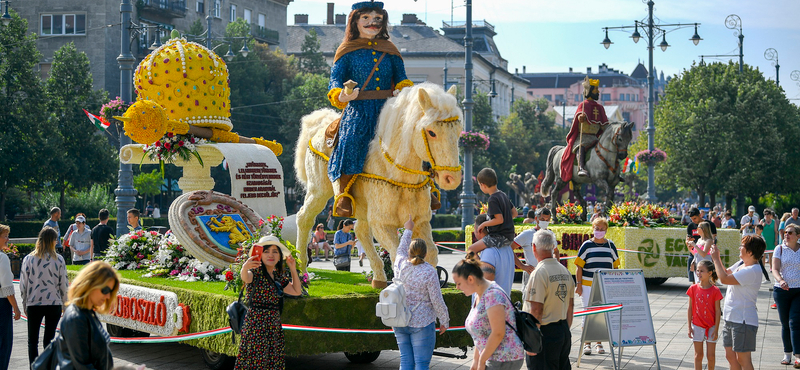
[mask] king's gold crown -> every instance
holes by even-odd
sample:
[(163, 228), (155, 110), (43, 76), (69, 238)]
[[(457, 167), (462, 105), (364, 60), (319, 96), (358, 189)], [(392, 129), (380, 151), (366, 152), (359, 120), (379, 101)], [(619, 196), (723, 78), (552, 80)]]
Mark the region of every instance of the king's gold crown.
[(193, 42), (188, 42), (182, 38), (173, 38), (156, 50), (151, 53), (140, 63), (135, 72), (134, 81), (138, 100), (150, 100), (159, 104), (170, 119), (200, 127), (216, 128), (227, 131), (233, 130), (230, 118), (230, 92), (227, 66), (221, 58), (205, 47)]

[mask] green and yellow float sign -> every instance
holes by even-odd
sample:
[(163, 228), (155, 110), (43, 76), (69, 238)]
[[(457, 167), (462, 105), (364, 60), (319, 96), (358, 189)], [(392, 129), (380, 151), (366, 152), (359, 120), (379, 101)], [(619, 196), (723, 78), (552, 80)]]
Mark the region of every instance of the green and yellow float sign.
[[(619, 269), (643, 269), (645, 277), (652, 278), (685, 277), (687, 273), (687, 260), (690, 253), (685, 243), (686, 235), (686, 228), (666, 228), (609, 227), (606, 239), (613, 241), (618, 250), (621, 263)], [(559, 242), (559, 250), (562, 257), (568, 256), (572, 257), (576, 256), (583, 242), (591, 238), (592, 229), (590, 225), (583, 226), (579, 225), (569, 226), (552, 225), (547, 228), (554, 232)], [(727, 267), (739, 259), (740, 234), (734, 229), (718, 229), (717, 242), (723, 262)], [(573, 274), (575, 273), (574, 258), (562, 260)], [(466, 230), (466, 246), (470, 245), (472, 241), (471, 233), (474, 228), (469, 225)], [(525, 225), (514, 227), (517, 234), (534, 226)]]

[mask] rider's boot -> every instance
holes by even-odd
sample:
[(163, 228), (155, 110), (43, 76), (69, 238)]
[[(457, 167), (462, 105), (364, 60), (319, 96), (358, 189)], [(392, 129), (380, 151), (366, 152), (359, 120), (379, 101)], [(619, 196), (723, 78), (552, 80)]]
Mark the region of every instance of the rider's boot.
[(352, 181), (353, 175), (341, 175), (339, 179), (338, 193), (335, 197), (335, 203), (333, 212), (333, 216), (338, 217), (353, 217), (354, 215), (353, 199), (347, 190), (346, 190)]
[(578, 171), (578, 176), (583, 177), (588, 177), (589, 175), (588, 171), (586, 171), (586, 161), (585, 156), (586, 152), (586, 148), (582, 147), (579, 147), (577, 154), (578, 158), (578, 162), (579, 166)]

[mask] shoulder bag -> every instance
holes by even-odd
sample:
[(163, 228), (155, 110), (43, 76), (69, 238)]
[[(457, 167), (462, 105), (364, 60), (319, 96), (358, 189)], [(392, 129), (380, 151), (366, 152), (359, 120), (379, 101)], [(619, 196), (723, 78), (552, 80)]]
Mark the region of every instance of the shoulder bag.
[(241, 334), (241, 332), (245, 317), (247, 313), (248, 309), (242, 302), (242, 298), (244, 290), (243, 286), (239, 294), (238, 300), (233, 302), (227, 306), (226, 311), (229, 317), (229, 323), (232, 330), (232, 343), (236, 344), (235, 343), (235, 334)]
[(519, 309), (520, 302), (517, 302), (516, 305), (512, 302), (509, 296), (501, 289), (501, 291), (506, 297), (514, 310), (514, 316), (516, 324), (516, 328), (506, 321), (506, 325), (513, 330), (522, 342), (525, 350), (532, 353), (541, 353), (542, 349), (543, 336), (538, 326), (539, 322), (531, 313)]

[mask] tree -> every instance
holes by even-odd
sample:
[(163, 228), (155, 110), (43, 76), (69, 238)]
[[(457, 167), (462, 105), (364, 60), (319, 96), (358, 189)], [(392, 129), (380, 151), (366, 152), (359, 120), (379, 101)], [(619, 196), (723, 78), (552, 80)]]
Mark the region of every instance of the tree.
[(105, 184), (110, 183), (118, 166), (117, 153), (100, 132), (95, 130), (86, 117), (82, 109), (98, 111), (102, 101), (106, 101), (106, 91), (93, 91), (88, 57), (82, 52), (78, 52), (71, 41), (55, 52), (50, 76), (45, 82), (45, 95), (47, 99), (47, 110), (50, 115), (49, 120), (55, 127), (52, 137), (56, 148), (49, 159), (54, 169), (47, 172), (47, 177), (51, 180), (56, 191), (60, 192), (60, 204), (63, 208), (65, 194), (68, 188), (87, 189), (94, 184)]
[(661, 186), (673, 188), (678, 184), (697, 191), (704, 203), (703, 194), (708, 193), (712, 195), (722, 192), (729, 197), (740, 196), (739, 209), (743, 211), (745, 194), (754, 199), (771, 191), (790, 191), (800, 176), (796, 171), (782, 171), (781, 168), (793, 168), (800, 160), (800, 149), (796, 144), (800, 136), (797, 109), (789, 103), (781, 90), (754, 68), (746, 65), (742, 74), (738, 72), (738, 64), (715, 63), (704, 66), (695, 66), (672, 79), (666, 89), (665, 94), (655, 112), (657, 127), (655, 145), (669, 154), (667, 162), (656, 167), (657, 182)]
[(202, 35), (205, 31), (205, 30), (204, 26), (199, 18), (194, 22), (192, 23), (188, 31), (184, 32), (184, 34), (188, 34), (196, 36)]
[(163, 179), (160, 172), (157, 170), (152, 170), (152, 172), (148, 173), (143, 172), (135, 175), (133, 180), (135, 189), (137, 190), (139, 194), (145, 196), (144, 203), (146, 203), (149, 197), (157, 195), (161, 193), (161, 187), (163, 183)]
[(23, 185), (32, 185), (40, 183), (45, 173), (59, 170), (50, 161), (47, 143), (53, 139), (50, 123), (44, 119), (45, 101), (40, 78), (35, 71), (41, 56), (35, 45), (36, 34), (26, 35), (28, 25), (26, 20), (21, 18), (11, 9), (12, 20), (7, 26), (0, 26), (0, 103), (0, 159), (0, 220), (5, 220), (5, 209), (6, 199), (11, 189)]
[(301, 53), (297, 60), (297, 64), (300, 71), (315, 74), (329, 75), (330, 69), (320, 49), (320, 43), (315, 28), (311, 28), (301, 47)]

